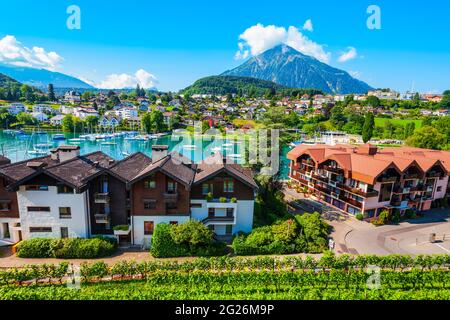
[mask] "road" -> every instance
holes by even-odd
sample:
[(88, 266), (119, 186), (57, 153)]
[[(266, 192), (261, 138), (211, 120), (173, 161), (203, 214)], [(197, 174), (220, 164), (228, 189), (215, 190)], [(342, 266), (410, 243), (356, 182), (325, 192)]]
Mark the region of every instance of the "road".
[[(334, 221), (330, 222), (334, 229), (331, 235), (336, 243), (336, 253), (341, 254), (345, 253), (354, 254), (375, 254), (379, 255), (398, 254), (409, 254), (413, 255), (424, 254), (450, 254), (450, 210), (435, 209), (426, 213), (425, 217), (409, 221), (403, 222), (397, 225), (388, 225), (377, 227), (366, 222), (362, 222), (352, 218), (345, 221)], [(431, 233), (436, 233), (438, 241), (431, 243), (429, 239)]]

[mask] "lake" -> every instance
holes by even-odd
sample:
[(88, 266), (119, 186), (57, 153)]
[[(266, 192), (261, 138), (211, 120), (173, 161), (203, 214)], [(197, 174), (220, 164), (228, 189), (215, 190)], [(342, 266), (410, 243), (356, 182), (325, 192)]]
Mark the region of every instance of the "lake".
[[(47, 154), (49, 154), (49, 150), (60, 145), (79, 145), (81, 154), (85, 154), (97, 151), (102, 151), (117, 160), (123, 159), (128, 155), (139, 151), (151, 156), (152, 150), (152, 145), (168, 145), (170, 151), (176, 151), (195, 162), (199, 161), (218, 151), (230, 157), (237, 163), (242, 163), (244, 158), (244, 141), (238, 140), (227, 140), (224, 138), (216, 138), (209, 139), (205, 137), (195, 137), (183, 135), (169, 135), (145, 141), (137, 140), (133, 140), (125, 135), (102, 140), (87, 140), (75, 141), (70, 139), (79, 139), (81, 135), (70, 133), (59, 133), (63, 135), (62, 140), (53, 140), (54, 133), (43, 133), (39, 134), (35, 133), (19, 134), (2, 130), (0, 133), (0, 153), (15, 162), (33, 158)], [(289, 147), (283, 147), (280, 162), (281, 179), (287, 179), (289, 161), (286, 158), (286, 154), (289, 150)]]

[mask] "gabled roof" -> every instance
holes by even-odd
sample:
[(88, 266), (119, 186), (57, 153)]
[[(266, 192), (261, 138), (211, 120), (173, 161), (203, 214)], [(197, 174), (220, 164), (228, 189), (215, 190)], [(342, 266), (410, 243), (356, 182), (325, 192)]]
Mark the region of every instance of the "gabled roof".
[(107, 168), (114, 159), (100, 151), (82, 156), (78, 156), (72, 159), (60, 163), (48, 168), (44, 168), (45, 171), (76, 188), (80, 188), (85, 185), (87, 179), (103, 171)]
[(88, 178), (100, 172), (110, 165), (110, 163), (114, 159), (99, 151), (82, 156), (78, 156), (63, 162), (59, 162), (51, 159), (51, 156), (47, 156), (35, 158), (31, 161), (27, 160), (15, 163), (4, 167), (0, 169), (0, 174), (13, 181), (12, 187), (17, 186), (41, 174), (45, 174), (74, 188), (78, 189), (84, 186)]
[(226, 172), (235, 178), (256, 190), (258, 187), (253, 178), (253, 175), (251, 169), (243, 168), (241, 165), (233, 163), (230, 159), (225, 159), (225, 162), (221, 153), (218, 152), (213, 155), (209, 157), (204, 159), (202, 162), (198, 164), (194, 181), (195, 185), (200, 183), (213, 177), (222, 172)]
[[(147, 166), (132, 179), (128, 182), (131, 184), (144, 178), (158, 171), (163, 173), (173, 179), (188, 187), (191, 185), (195, 175), (195, 170), (190, 164), (190, 160), (182, 156), (178, 153), (171, 153), (163, 158), (151, 163)], [(187, 159), (189, 162), (186, 162)]]
[(351, 171), (351, 176), (367, 183), (371, 183), (383, 172), (390, 167), (401, 173), (414, 165), (418, 167), (422, 172), (426, 172), (436, 165), (442, 166), (443, 169), (450, 173), (450, 152), (444, 151), (429, 150), (409, 147), (375, 149), (368, 145), (357, 147), (349, 145), (338, 145), (334, 146), (320, 145), (299, 145), (288, 153), (288, 158), (293, 161), (306, 154), (310, 156), (317, 163), (322, 163), (328, 160), (335, 160), (344, 170), (347, 176)]
[(116, 162), (111, 166), (108, 169), (111, 173), (117, 176), (126, 182), (130, 181), (149, 165), (151, 164), (152, 160), (151, 158), (141, 152), (139, 152), (131, 155), (122, 160)]
[[(17, 182), (35, 173), (36, 169), (33, 168), (26, 165), (31, 160), (25, 160), (18, 162), (5, 166), (0, 169), (0, 174), (6, 178), (14, 182)], [(55, 165), (59, 161), (52, 160), (50, 155), (39, 157), (33, 159), (33, 161), (42, 162), (47, 166)]]

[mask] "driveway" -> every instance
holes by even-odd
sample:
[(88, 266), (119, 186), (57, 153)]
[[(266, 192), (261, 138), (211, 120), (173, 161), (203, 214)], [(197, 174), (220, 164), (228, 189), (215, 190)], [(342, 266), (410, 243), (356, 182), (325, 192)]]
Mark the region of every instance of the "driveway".
[[(330, 222), (334, 229), (332, 236), (336, 243), (335, 251), (339, 254), (345, 253), (354, 254), (375, 254), (379, 255), (398, 254), (409, 254), (413, 255), (424, 254), (450, 254), (450, 210), (435, 209), (426, 213), (425, 217), (409, 221), (403, 222), (397, 225), (389, 225), (378, 227), (372, 225), (366, 222), (362, 222), (352, 218), (345, 221), (334, 221)], [(438, 241), (431, 243), (429, 239), (431, 233), (435, 233)]]

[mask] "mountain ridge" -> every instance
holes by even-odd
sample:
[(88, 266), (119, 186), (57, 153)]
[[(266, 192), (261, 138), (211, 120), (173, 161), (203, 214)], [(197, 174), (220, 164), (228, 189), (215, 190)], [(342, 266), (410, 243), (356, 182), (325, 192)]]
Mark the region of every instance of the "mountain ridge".
[(279, 45), (249, 59), (239, 66), (233, 69), (224, 72), (219, 76), (234, 76), (251, 77), (274, 82), (278, 84), (293, 88), (313, 89), (317, 89), (327, 93), (337, 94), (366, 93), (373, 88), (368, 84), (351, 76), (348, 72), (330, 66), (310, 56), (304, 54), (287, 45)]
[(44, 69), (40, 69), (24, 67), (19, 67), (0, 64), (0, 73), (1, 73), (20, 82), (37, 88), (46, 90), (49, 83), (53, 84), (55, 88), (67, 88), (94, 89), (94, 87), (77, 78), (59, 72), (55, 72)]

